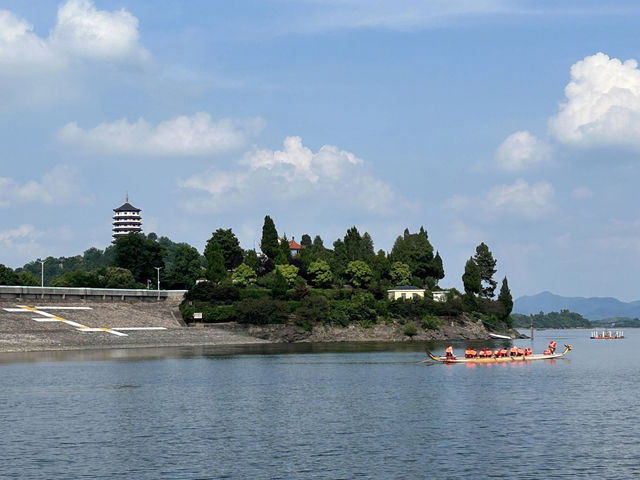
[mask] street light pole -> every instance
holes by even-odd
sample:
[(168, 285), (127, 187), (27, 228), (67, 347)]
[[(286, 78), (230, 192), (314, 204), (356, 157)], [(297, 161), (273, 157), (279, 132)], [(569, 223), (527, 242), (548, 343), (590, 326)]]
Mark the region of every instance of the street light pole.
[(160, 269), (163, 267), (154, 267), (157, 271), (157, 298), (159, 301), (160, 297), (160, 277), (159, 279)]
[(41, 287), (45, 286), (44, 285), (44, 266), (45, 260), (39, 260), (38, 258), (38, 260), (41, 264)]

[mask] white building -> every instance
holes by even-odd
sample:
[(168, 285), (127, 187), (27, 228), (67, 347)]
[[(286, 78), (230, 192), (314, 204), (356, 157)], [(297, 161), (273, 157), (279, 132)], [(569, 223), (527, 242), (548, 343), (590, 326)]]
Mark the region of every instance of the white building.
[(398, 299), (410, 299), (419, 297), (424, 298), (425, 289), (421, 289), (417, 287), (413, 286), (397, 286), (393, 289), (387, 290), (389, 299), (397, 300)]
[(142, 222), (140, 212), (141, 210), (131, 205), (128, 201), (128, 194), (127, 194), (125, 203), (121, 206), (115, 209), (114, 208), (113, 225), (113, 242), (120, 236), (133, 232), (137, 233), (142, 232)]

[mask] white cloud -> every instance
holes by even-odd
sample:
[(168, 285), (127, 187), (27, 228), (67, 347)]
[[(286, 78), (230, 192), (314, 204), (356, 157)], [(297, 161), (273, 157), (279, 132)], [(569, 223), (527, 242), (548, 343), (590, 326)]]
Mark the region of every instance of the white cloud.
[(0, 244), (10, 244), (16, 241), (33, 240), (41, 236), (41, 234), (35, 231), (35, 228), (31, 225), (24, 224), (14, 228), (8, 229), (0, 232)]
[(502, 169), (508, 171), (521, 171), (536, 166), (549, 163), (551, 160), (551, 147), (545, 142), (539, 139), (527, 131), (517, 131), (507, 137), (497, 149), (494, 157), (497, 165)]
[(168, 156), (192, 156), (216, 154), (241, 147), (245, 144), (248, 137), (256, 134), (263, 128), (264, 122), (258, 118), (242, 121), (224, 119), (214, 122), (208, 113), (202, 112), (189, 116), (180, 116), (168, 121), (160, 122), (156, 127), (141, 118), (133, 124), (124, 119), (110, 123), (103, 123), (90, 130), (84, 130), (74, 122), (65, 125), (58, 133), (59, 140), (97, 154), (122, 154)]
[(77, 182), (75, 170), (68, 166), (58, 165), (44, 175), (40, 181), (30, 180), (24, 183), (20, 183), (10, 178), (0, 177), (0, 207), (7, 207), (18, 204), (27, 203), (32, 203), (50, 205), (59, 205), (86, 201)]
[(59, 7), (56, 23), (48, 38), (42, 38), (33, 32), (33, 26), (26, 20), (17, 18), (13, 13), (5, 10), (0, 11), (0, 64), (11, 65), (11, 70), (3, 69), (0, 75), (14, 75), (18, 73), (33, 73), (33, 68), (49, 69), (53, 67), (63, 67), (72, 60), (86, 58), (113, 61), (145, 61), (150, 55), (139, 43), (138, 20), (125, 10), (110, 12), (97, 10), (91, 0), (69, 0)]
[(531, 185), (521, 178), (510, 185), (498, 185), (489, 190), (484, 196), (477, 198), (459, 195), (453, 197), (447, 201), (447, 206), (453, 209), (462, 210), (479, 211), (489, 215), (511, 215), (520, 216), (530, 219), (539, 219), (549, 210), (555, 193), (552, 185), (545, 181), (536, 183)]
[(217, 211), (239, 205), (249, 205), (257, 201), (262, 205), (269, 202), (295, 202), (291, 205), (304, 205), (305, 209), (320, 205), (355, 208), (361, 211), (388, 215), (399, 200), (389, 186), (369, 173), (368, 165), (354, 154), (330, 145), (324, 145), (315, 153), (305, 146), (299, 137), (286, 137), (281, 150), (257, 150), (248, 153), (239, 161), (236, 169), (229, 171), (210, 170), (179, 181), (179, 186), (208, 193), (207, 198), (194, 200), (192, 207), (201, 211), (206, 204), (207, 209)]
[(558, 114), (550, 119), (549, 123), (551, 132), (559, 140), (566, 143), (582, 146), (601, 145), (623, 146), (640, 148), (640, 73), (636, 60), (631, 59), (624, 62), (616, 58), (610, 58), (603, 53), (597, 53), (574, 64), (571, 68), (571, 82), (565, 87), (566, 102), (561, 105)]
[(57, 22), (48, 40), (52, 47), (56, 50), (71, 56), (109, 60), (126, 60), (145, 61), (149, 56), (148, 52), (139, 44), (138, 20), (124, 9), (112, 12), (97, 10), (92, 1), (88, 0), (69, 0), (58, 8)]

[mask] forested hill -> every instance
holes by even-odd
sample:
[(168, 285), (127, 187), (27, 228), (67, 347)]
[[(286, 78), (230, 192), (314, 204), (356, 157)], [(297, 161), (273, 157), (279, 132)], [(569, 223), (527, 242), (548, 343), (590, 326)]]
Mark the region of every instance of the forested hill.
[(578, 313), (590, 320), (598, 320), (615, 317), (621, 317), (636, 318), (640, 317), (640, 301), (628, 302), (623, 302), (617, 299), (610, 297), (593, 297), (589, 298), (581, 297), (563, 297), (546, 291), (536, 295), (519, 297), (514, 302), (513, 313), (517, 313), (525, 315), (534, 314), (541, 312), (558, 312), (563, 310), (567, 310)]

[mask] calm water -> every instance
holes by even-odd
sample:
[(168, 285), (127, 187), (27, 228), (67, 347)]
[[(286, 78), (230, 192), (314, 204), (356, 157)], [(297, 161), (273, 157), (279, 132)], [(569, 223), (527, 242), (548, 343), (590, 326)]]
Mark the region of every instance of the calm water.
[[(297, 346), (289, 350), (245, 350), (183, 349), (13, 356), (0, 356), (0, 421), (0, 478), (66, 478), (189, 479), (234, 478), (276, 479), (307, 478), (431, 478), (435, 479), (509, 477), (524, 479), (566, 478), (640, 478), (640, 380), (640, 331), (628, 329), (624, 340), (589, 340), (589, 331), (537, 331), (533, 349), (539, 353), (552, 337), (560, 345), (570, 342), (575, 348), (565, 359), (512, 365), (464, 365), (416, 364), (425, 358), (421, 345)], [(443, 352), (445, 345), (434, 343), (429, 348)], [(516, 344), (529, 347), (531, 340), (519, 340)], [(465, 343), (457, 343), (458, 353)]]

